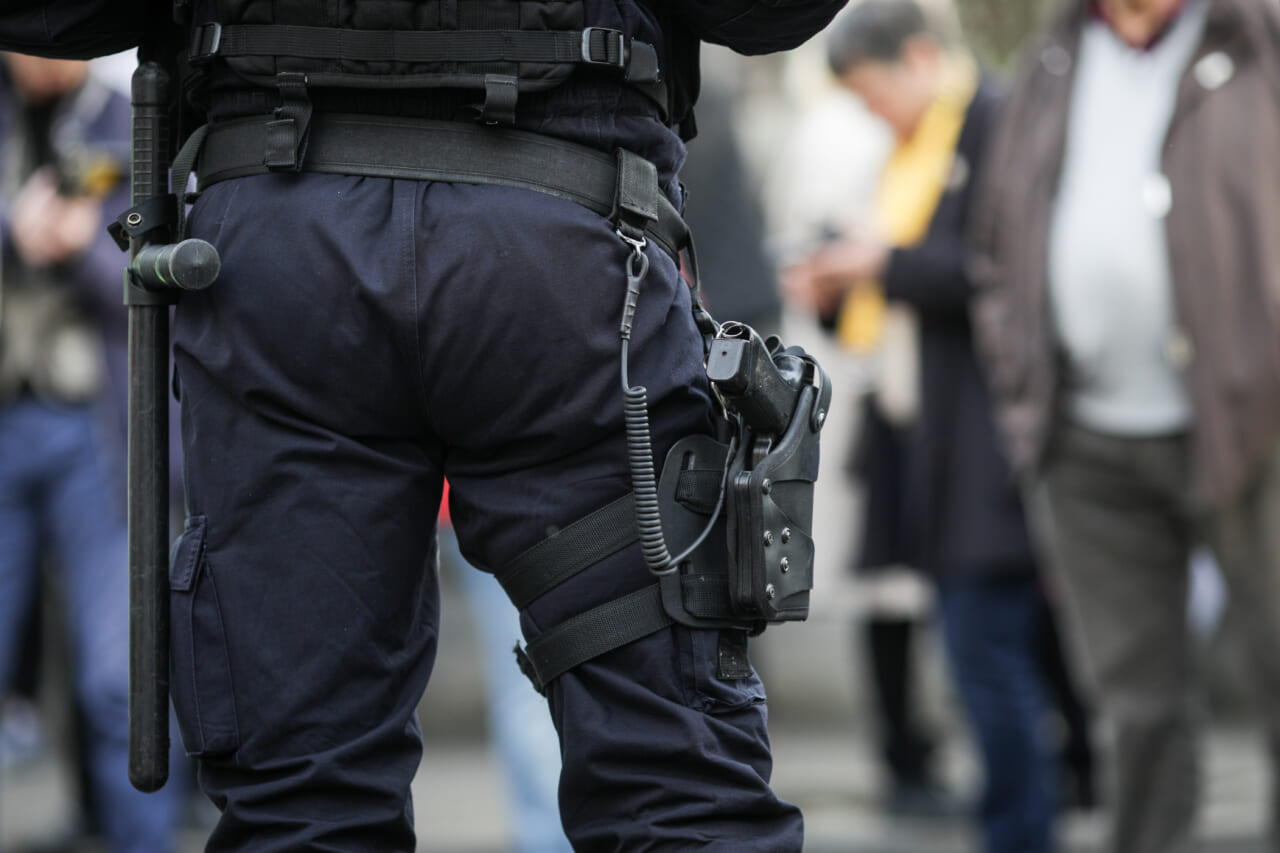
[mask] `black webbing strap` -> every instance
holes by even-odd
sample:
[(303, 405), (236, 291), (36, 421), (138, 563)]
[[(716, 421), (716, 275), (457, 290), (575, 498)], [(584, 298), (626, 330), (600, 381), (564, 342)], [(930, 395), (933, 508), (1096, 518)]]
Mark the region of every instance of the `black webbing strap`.
[(580, 664), (667, 627), (674, 621), (663, 608), (659, 586), (654, 584), (594, 608), (567, 620), (529, 642), (526, 648), (515, 647), (522, 669), (540, 692), (555, 678)]
[[(632, 544), (638, 540), (633, 494), (629, 494), (583, 517), (532, 546), (494, 573), (513, 603), (521, 610), (547, 592), (580, 572)], [(724, 468), (692, 468), (679, 472), (675, 499), (690, 509), (708, 516), (715, 510)], [(708, 576), (699, 576), (704, 584)]]
[(208, 125), (201, 125), (193, 132), (182, 145), (171, 163), (170, 187), (172, 195), (177, 199), (176, 239), (181, 240), (186, 238), (186, 215), (187, 191), (191, 176), (195, 168), (195, 163), (201, 151), (208, 132)]
[(655, 166), (640, 156), (620, 148), (617, 153), (617, 175), (611, 219), (616, 222), (620, 233), (628, 239), (640, 241), (659, 218), (658, 206), (663, 196), (659, 184)]
[[(522, 669), (540, 691), (554, 678), (581, 663), (664, 628), (676, 621), (662, 604), (662, 584), (656, 584), (566, 620), (529, 643), (527, 649), (515, 648)], [(533, 546), (494, 573), (517, 608), (522, 609), (559, 584), (638, 540), (633, 494), (629, 494), (581, 518)], [(683, 611), (701, 620), (722, 620), (726, 627), (738, 625), (731, 611), (728, 578), (723, 574), (698, 573), (678, 577)], [(690, 469), (679, 472), (677, 500), (695, 510), (710, 513), (719, 491), (723, 469)]]
[(275, 110), (275, 119), (266, 124), (266, 150), (264, 156), (264, 165), (273, 170), (299, 171), (304, 157), (308, 130), (312, 114), (312, 106), (307, 93), (307, 76), (299, 72), (282, 72), (276, 75), (277, 89), (281, 97), (281, 106)]
[(529, 548), (505, 566), (496, 571), (495, 575), (516, 607), (522, 610), (543, 594), (583, 570), (637, 541), (638, 534), (635, 522), (633, 496), (629, 494), (578, 520)]
[(692, 468), (681, 471), (677, 480), (675, 500), (695, 511), (710, 516), (714, 511), (719, 500), (720, 488), (725, 476), (724, 467), (716, 468)]
[[(649, 43), (630, 39), (619, 30), (596, 27), (568, 31), (504, 30), (369, 30), (278, 24), (206, 24), (193, 28), (188, 59), (196, 68), (215, 58), (262, 57), (299, 59), (334, 63), (334, 70), (314, 69), (307, 72), (313, 85), (389, 87), (427, 85), (474, 85), (481, 76), (487, 97), (512, 98), (518, 78), (496, 75), (487, 70), (467, 72), (499, 62), (588, 67), (612, 71), (669, 112), (667, 87), (663, 81), (656, 48)], [(403, 72), (351, 70), (341, 63), (374, 63), (376, 68), (392, 62), (430, 65), (443, 70), (413, 69)], [(495, 102), (491, 118), (498, 120), (503, 105)], [(540, 80), (533, 80), (529, 88), (545, 88)], [(502, 91), (502, 84), (509, 81), (512, 92)]]
[(696, 574), (680, 576), (682, 602), (687, 612), (701, 619), (722, 619), (728, 622), (740, 621), (735, 619), (731, 606), (729, 581), (727, 574)]
[(278, 24), (240, 25), (209, 24), (195, 29), (189, 58), (196, 63), (216, 57), (285, 57), (339, 61), (428, 63), (445, 62), (525, 62), (551, 64), (581, 64), (614, 67), (638, 83), (657, 79), (657, 62), (650, 64), (647, 56), (631, 58), (636, 51), (653, 51), (652, 45), (628, 40), (621, 31), (598, 28), (570, 31), (492, 30), (366, 30)]
[[(608, 218), (616, 211), (619, 159), (612, 154), (537, 133), (457, 122), (379, 116), (318, 114), (312, 116), (302, 170), (335, 174), (514, 186), (541, 192), (578, 203)], [(253, 117), (211, 126), (205, 139), (198, 169), (200, 189), (222, 180), (272, 171), (264, 161), (270, 117)], [(690, 240), (687, 226), (666, 195), (658, 192), (646, 210), (654, 215), (644, 233), (675, 259)]]
[[(629, 494), (581, 518), (532, 546), (494, 573), (513, 603), (521, 609), (571, 577), (630, 545), (638, 540), (633, 494)], [(679, 472), (675, 500), (693, 510), (709, 516), (716, 506), (724, 469), (692, 468)], [(704, 586), (711, 576), (698, 576)], [(704, 595), (700, 590), (696, 595), (700, 600)]]

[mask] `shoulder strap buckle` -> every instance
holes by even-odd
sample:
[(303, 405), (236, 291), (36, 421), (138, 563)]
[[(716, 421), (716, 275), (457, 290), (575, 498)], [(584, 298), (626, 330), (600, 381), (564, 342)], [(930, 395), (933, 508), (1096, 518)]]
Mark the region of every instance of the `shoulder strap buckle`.
[(583, 30), (581, 36), (581, 59), (583, 63), (591, 66), (606, 67), (622, 74), (624, 80), (633, 83), (657, 83), (661, 81), (660, 68), (656, 49), (648, 43), (637, 41), (629, 41), (621, 31), (597, 27), (588, 27)]
[(624, 80), (631, 83), (640, 84), (653, 84), (662, 82), (662, 76), (657, 52), (653, 45), (638, 41), (632, 41), (628, 60), (624, 75)]
[(220, 23), (212, 22), (195, 27), (192, 32), (189, 56), (189, 62), (193, 65), (197, 65), (207, 62), (216, 56), (222, 43), (222, 28)]
[(581, 60), (588, 65), (608, 66), (625, 72), (630, 54), (624, 34), (620, 31), (597, 27), (587, 27), (582, 31), (581, 50)]

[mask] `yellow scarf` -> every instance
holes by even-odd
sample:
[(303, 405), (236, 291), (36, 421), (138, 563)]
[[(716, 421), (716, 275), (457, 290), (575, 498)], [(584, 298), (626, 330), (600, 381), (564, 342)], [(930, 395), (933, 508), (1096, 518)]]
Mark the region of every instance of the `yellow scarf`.
[[(956, 144), (977, 83), (976, 69), (969, 62), (957, 62), (944, 71), (944, 81), (938, 96), (928, 108), (911, 138), (898, 143), (888, 159), (881, 175), (873, 207), (874, 217), (892, 247), (906, 248), (917, 245), (924, 237), (952, 170)], [(859, 287), (849, 292), (842, 305), (837, 322), (837, 337), (844, 346), (863, 353), (874, 349), (882, 338), (886, 306), (881, 288)]]

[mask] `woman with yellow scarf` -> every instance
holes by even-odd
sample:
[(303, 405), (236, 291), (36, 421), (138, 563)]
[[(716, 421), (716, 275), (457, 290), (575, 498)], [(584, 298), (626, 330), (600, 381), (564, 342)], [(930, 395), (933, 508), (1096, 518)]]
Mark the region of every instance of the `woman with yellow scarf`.
[[(868, 416), (905, 439), (906, 465), (898, 488), (910, 561), (934, 578), (950, 670), (974, 733), (985, 779), (978, 815), (987, 853), (1048, 853), (1053, 847), (1053, 818), (1057, 805), (1056, 765), (1042, 738), (1049, 691), (1041, 661), (1042, 632), (1053, 627), (1018, 491), (998, 445), (985, 382), (972, 344), (968, 310), (972, 286), (965, 269), (967, 218), (986, 139), (1000, 99), (970, 61), (944, 50), (915, 0), (862, 0), (837, 20), (828, 43), (830, 65), (841, 82), (892, 129), (896, 144), (882, 172), (872, 223), (849, 229), (788, 275), (789, 287), (834, 327), (843, 344), (874, 359), (879, 368)], [(1079, 703), (1067, 702), (1063, 710), (1076, 717), (1078, 778), (1089, 779), (1089, 755)]]

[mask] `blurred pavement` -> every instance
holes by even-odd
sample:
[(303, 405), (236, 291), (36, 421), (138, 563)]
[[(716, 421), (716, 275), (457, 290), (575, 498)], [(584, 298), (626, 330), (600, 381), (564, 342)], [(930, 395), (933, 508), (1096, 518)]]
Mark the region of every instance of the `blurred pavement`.
[[(807, 823), (806, 853), (967, 853), (976, 849), (967, 826), (961, 823), (890, 820), (877, 811), (877, 766), (863, 744), (846, 732), (804, 730), (778, 724), (774, 734), (776, 758), (775, 788), (805, 810)], [(414, 791), (420, 851), (434, 853), (506, 853), (506, 820), (499, 772), (484, 740), (468, 736), (451, 741), (430, 741)], [(1207, 753), (1207, 793), (1201, 815), (1206, 853), (1263, 853), (1265, 780), (1261, 744), (1251, 732), (1220, 728), (1212, 732)], [(67, 806), (67, 780), (55, 763), (46, 759), (0, 778), (0, 848), (9, 853), (26, 853), (29, 844), (61, 834)], [(1070, 815), (1062, 824), (1063, 853), (1082, 853), (1096, 849), (1102, 826), (1097, 816)], [(972, 764), (962, 743), (947, 754), (947, 774), (960, 790), (972, 790)], [(181, 853), (196, 853), (202, 849), (200, 832), (187, 830)], [(101, 847), (84, 845), (61, 849), (61, 853), (101, 853)]]

